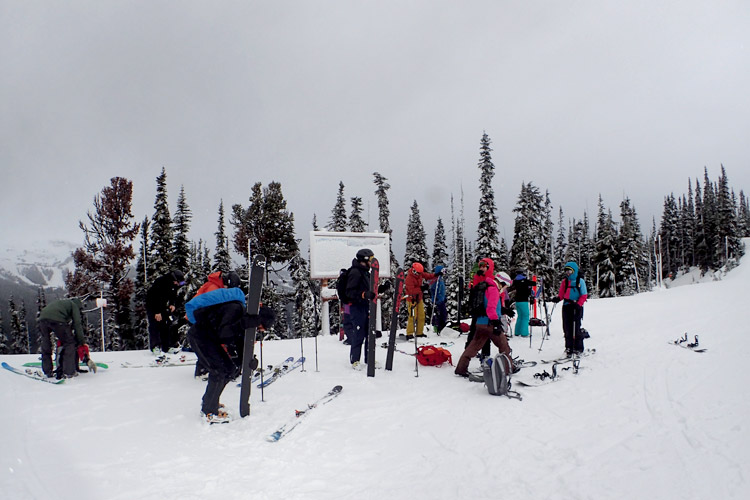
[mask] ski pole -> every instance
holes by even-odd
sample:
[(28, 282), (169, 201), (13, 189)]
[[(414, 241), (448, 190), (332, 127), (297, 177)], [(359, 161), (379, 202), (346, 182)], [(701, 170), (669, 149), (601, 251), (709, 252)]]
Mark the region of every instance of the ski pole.
[(264, 402), (264, 393), (263, 374), (263, 369), (264, 365), (263, 360), (263, 334), (261, 331), (260, 346), (260, 357), (261, 379), (261, 401)]
[(418, 323), (417, 312), (417, 303), (413, 303), (411, 309), (413, 313), (414, 317), (414, 329), (415, 359), (415, 373), (416, 371), (415, 377), (419, 377), (418, 368), (418, 346), (417, 327)]

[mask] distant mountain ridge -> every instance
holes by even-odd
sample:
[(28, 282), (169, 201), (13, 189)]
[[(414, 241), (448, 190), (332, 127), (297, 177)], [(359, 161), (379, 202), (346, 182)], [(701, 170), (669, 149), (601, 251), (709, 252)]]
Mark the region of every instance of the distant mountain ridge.
[(37, 242), (25, 247), (7, 245), (0, 248), (0, 276), (6, 280), (21, 285), (29, 285), (35, 287), (41, 286), (45, 288), (63, 288), (65, 274), (74, 270), (72, 252), (81, 244), (58, 240), (53, 241)]

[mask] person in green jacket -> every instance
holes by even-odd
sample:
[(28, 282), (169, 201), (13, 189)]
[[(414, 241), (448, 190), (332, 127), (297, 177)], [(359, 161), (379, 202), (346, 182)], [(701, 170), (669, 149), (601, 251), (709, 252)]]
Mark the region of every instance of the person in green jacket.
[(77, 375), (78, 358), (77, 353), (77, 346), (84, 345), (85, 342), (81, 316), (82, 303), (79, 298), (56, 300), (42, 309), (39, 318), (39, 328), (41, 332), (41, 342), (42, 370), (48, 378), (53, 376), (53, 366), (52, 361), (53, 341), (51, 337), (53, 333), (61, 343), (61, 350), (58, 355), (58, 366), (62, 366), (62, 373), (58, 373), (58, 378), (71, 378)]

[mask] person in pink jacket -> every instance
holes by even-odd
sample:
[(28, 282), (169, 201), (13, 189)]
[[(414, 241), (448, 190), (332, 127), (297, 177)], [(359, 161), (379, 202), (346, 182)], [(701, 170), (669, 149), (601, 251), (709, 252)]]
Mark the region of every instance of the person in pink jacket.
[[(476, 317), (476, 332), (471, 342), (460, 357), (455, 370), (455, 374), (464, 377), (468, 376), (468, 368), (471, 360), (481, 349), (488, 338), (493, 342), (500, 352), (505, 353), (512, 361), (511, 352), (506, 336), (503, 334), (500, 317), (502, 308), (499, 289), (494, 278), (494, 262), (488, 258), (483, 258), (479, 263), (479, 272), (486, 284), (486, 289), (484, 293), (485, 310), (484, 315)], [(512, 365), (511, 370), (516, 371)]]

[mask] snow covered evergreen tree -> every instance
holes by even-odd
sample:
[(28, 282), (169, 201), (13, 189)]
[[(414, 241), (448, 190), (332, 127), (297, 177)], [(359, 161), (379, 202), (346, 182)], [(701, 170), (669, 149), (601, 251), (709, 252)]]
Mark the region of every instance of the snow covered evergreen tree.
[(740, 190), (739, 195), (739, 201), (738, 216), (739, 226), (738, 230), (740, 238), (750, 237), (750, 203), (745, 195), (743, 190)]
[[(250, 242), (252, 255), (259, 254), (266, 256), (269, 263), (275, 262), (280, 263), (288, 262), (298, 251), (297, 242), (294, 238), (294, 217), (286, 208), (286, 202), (283, 197), (280, 182), (271, 182), (266, 189), (262, 188), (262, 183), (257, 183), (253, 186), (250, 201), (250, 206), (246, 209), (239, 204), (232, 205), (233, 213), (231, 223), (235, 228), (234, 241), (235, 250), (247, 260), (248, 256), (248, 242)], [(246, 264), (243, 274), (247, 275)]]
[(415, 199), (411, 207), (411, 211), (407, 227), (406, 251), (404, 259), (404, 264), (407, 269), (415, 262), (422, 262), (426, 270), (430, 269), (429, 259), (429, 255), (426, 243), (426, 234), (423, 226), (417, 201)]
[(664, 209), (660, 226), (661, 246), (661, 253), (663, 261), (663, 272), (667, 275), (675, 276), (678, 271), (681, 264), (680, 256), (679, 221), (679, 215), (674, 195), (665, 196)]
[(442, 220), (439, 216), (438, 218), (434, 235), (433, 245), (432, 262), (433, 266), (441, 265), (444, 267), (448, 268), (449, 257), (447, 249), (445, 230)]
[(108, 333), (107, 350), (133, 349), (135, 342), (131, 304), (134, 288), (133, 282), (128, 276), (130, 262), (135, 257), (132, 246), (132, 242), (138, 233), (140, 224), (133, 222), (132, 205), (132, 182), (124, 178), (114, 177), (110, 182), (94, 200), (94, 212), (88, 212), (89, 225), (79, 222), (80, 229), (84, 232), (84, 247), (77, 249), (73, 254), (75, 272), (66, 276), (66, 285), (71, 296), (82, 296), (88, 294), (95, 294), (102, 289), (108, 304), (107, 329)]
[(498, 227), (495, 198), (492, 183), (495, 172), (495, 168), (491, 156), (490, 139), (485, 132), (480, 143), (480, 159), (478, 165), (481, 173), (479, 186), (480, 192), (479, 212), (476, 247), (477, 254), (496, 260), (499, 256), (499, 246)]
[(463, 208), (463, 191), (461, 197), (461, 206), (458, 217), (455, 215), (454, 198), (451, 194), (451, 259), (450, 270), (446, 279), (446, 304), (449, 321), (456, 321), (460, 320), (458, 308), (460, 294), (462, 299), (461, 317), (466, 315), (465, 304), (468, 294), (467, 286), (472, 268), (472, 257), (464, 236), (465, 222)]
[(167, 198), (166, 171), (163, 167), (161, 173), (156, 179), (157, 187), (150, 232), (151, 244), (148, 253), (150, 257), (148, 264), (148, 278), (147, 289), (155, 279), (171, 271), (173, 244), (173, 227)]
[(212, 267), (212, 271), (230, 272), (232, 264), (229, 249), (229, 242), (225, 232), (225, 218), (223, 200), (220, 203), (218, 211), (218, 225), (216, 233), (215, 231), (216, 243), (214, 257), (214, 262)]
[(342, 181), (340, 181), (336, 202), (333, 209), (328, 223), (326, 227), (327, 231), (343, 232), (347, 232), (347, 224), (348, 220), (346, 212), (346, 199), (344, 193), (344, 189), (345, 187)]
[(523, 270), (534, 273), (540, 274), (549, 268), (548, 248), (544, 248), (552, 235), (545, 235), (545, 212), (544, 201), (539, 189), (530, 182), (522, 185), (517, 204), (513, 211), (516, 215), (514, 230), (514, 236), (511, 251), (510, 271)]
[(2, 312), (0, 312), (0, 355), (11, 354), (9, 344), (9, 340), (6, 334), (3, 321)]
[(365, 232), (366, 228), (366, 224), (362, 217), (363, 208), (362, 205), (362, 197), (351, 197), (351, 213), (349, 219), (349, 227), (351, 232)]
[(730, 191), (728, 180), (724, 166), (721, 164), (721, 174), (719, 178), (716, 194), (716, 246), (714, 259), (716, 263), (726, 264), (729, 259), (738, 259), (742, 254), (742, 245), (739, 236), (739, 226), (736, 208), (735, 201)]
[(320, 328), (316, 302), (316, 298), (319, 293), (316, 283), (310, 277), (310, 272), (307, 260), (298, 252), (289, 262), (289, 272), (293, 283), (294, 289), (293, 299), (295, 303), (296, 319), (295, 330), (298, 334), (306, 337), (315, 336)]
[(173, 222), (173, 232), (174, 236), (173, 243), (171, 269), (177, 269), (187, 273), (190, 256), (190, 243), (188, 235), (192, 218), (192, 213), (187, 203), (184, 187), (182, 185), (178, 196), (177, 205)]
[[(392, 235), (392, 231), (389, 220), (390, 216), (389, 203), (387, 193), (390, 188), (386, 178), (377, 172), (373, 172), (374, 182), (377, 188), (375, 192), (378, 201), (379, 221), (379, 226), (380, 232), (389, 235), (390, 266), (391, 276), (395, 277), (399, 264), (393, 251)], [(395, 291), (391, 286), (381, 294), (381, 307), (383, 311), (392, 311)], [(382, 327), (387, 330), (391, 328), (391, 314), (383, 314), (382, 319)], [(387, 263), (380, 263), (382, 268)]]
[(567, 250), (567, 238), (566, 236), (563, 210), (560, 206), (558, 217), (558, 231), (555, 246), (554, 256), (555, 256), (553, 269), (557, 270), (561, 269), (565, 263), (565, 258)]
[(144, 217), (140, 227), (140, 246), (136, 262), (135, 273), (134, 322), (134, 349), (147, 349), (149, 340), (148, 331), (148, 324), (145, 305), (146, 294), (148, 287), (148, 283), (152, 281), (148, 275), (148, 261), (150, 260), (149, 249), (149, 234), (150, 222), (148, 217)]
[(9, 338), (10, 342), (9, 349), (11, 354), (29, 354), (29, 345), (26, 321), (25, 316), (25, 307), (22, 302), (20, 309), (14, 299), (13, 294), (9, 298), (10, 327)]
[(603, 202), (601, 195), (599, 195), (597, 225), (595, 241), (595, 251), (592, 258), (592, 267), (596, 277), (595, 284), (595, 289), (600, 297), (612, 297), (616, 296), (616, 273), (615, 264), (617, 261), (617, 234), (612, 217), (611, 211), (606, 211)]
[(631, 205), (630, 199), (626, 197), (620, 204), (621, 225), (617, 240), (617, 285), (619, 293), (623, 295), (629, 295), (640, 292), (647, 277), (648, 271), (648, 264), (645, 245), (641, 231), (635, 208)]

